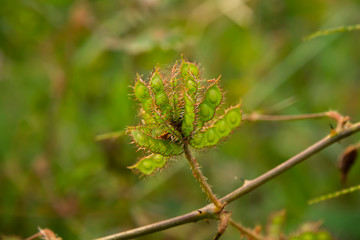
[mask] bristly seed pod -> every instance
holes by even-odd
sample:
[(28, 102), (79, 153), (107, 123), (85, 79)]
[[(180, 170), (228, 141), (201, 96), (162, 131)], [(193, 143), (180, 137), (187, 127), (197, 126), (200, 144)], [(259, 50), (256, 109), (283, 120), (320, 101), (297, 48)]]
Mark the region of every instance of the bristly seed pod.
[(164, 166), (169, 158), (159, 154), (152, 154), (152, 155), (145, 157), (141, 159), (135, 164), (133, 166), (127, 167), (130, 169), (137, 169), (144, 174), (148, 175), (152, 174), (155, 170), (164, 167)]
[(170, 70), (165, 70), (157, 67), (148, 79), (144, 80), (138, 75), (134, 86), (134, 94), (141, 106), (139, 113), (141, 120), (141, 125), (133, 127), (128, 127), (126, 132), (140, 148), (146, 150), (151, 153), (140, 160), (135, 164), (129, 168), (139, 170), (142, 174), (149, 175), (163, 167), (170, 158), (184, 153), (184, 143), (188, 144), (197, 149), (216, 146), (220, 142), (228, 137), (232, 131), (239, 127), (242, 121), (241, 108), (240, 104), (230, 108), (221, 116), (216, 116), (224, 97), (220, 85), (220, 78), (207, 81), (200, 78), (200, 71), (197, 65), (182, 59), (180, 63), (176, 63)]

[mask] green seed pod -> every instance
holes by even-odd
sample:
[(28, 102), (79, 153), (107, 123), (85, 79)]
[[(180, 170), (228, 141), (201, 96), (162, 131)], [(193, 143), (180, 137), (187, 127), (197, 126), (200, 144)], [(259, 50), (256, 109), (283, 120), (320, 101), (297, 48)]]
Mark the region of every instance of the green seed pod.
[(153, 102), (151, 98), (147, 98), (149, 99), (144, 99), (144, 101), (142, 103), (143, 108), (145, 111), (146, 112), (150, 114), (152, 114), (153, 110)]
[(184, 114), (181, 127), (183, 136), (187, 137), (188, 136), (189, 136), (194, 129), (195, 115), (195, 106), (193, 100), (187, 95), (184, 96), (185, 103)]
[(150, 85), (154, 93), (156, 93), (162, 91), (163, 91), (164, 85), (163, 86), (163, 81), (160, 76), (158, 72), (158, 68), (151, 77), (150, 80)]
[(148, 149), (149, 151), (166, 156), (171, 156), (180, 155), (183, 151), (182, 145), (178, 143), (167, 140), (166, 140), (155, 138), (147, 134), (142, 130), (138, 128), (128, 128), (127, 131), (132, 137), (135, 143), (142, 148)]
[(154, 125), (156, 122), (153, 116), (152, 116), (146, 112), (144, 111), (146, 110), (142, 109), (140, 110), (140, 114), (142, 117), (144, 126), (145, 125)]
[(220, 102), (221, 103), (223, 95), (220, 89), (217, 85), (218, 84), (212, 84), (207, 90), (205, 94), (204, 102), (215, 107), (219, 106)]
[(234, 129), (238, 127), (241, 123), (242, 118), (241, 114), (240, 107), (230, 108), (225, 114), (224, 113), (226, 122), (230, 128)]
[(205, 134), (201, 132), (202, 133), (195, 134), (192, 138), (190, 142), (190, 145), (194, 147), (195, 148), (199, 149), (203, 147), (206, 143)]
[(136, 97), (141, 103), (146, 100), (149, 99), (150, 95), (149, 91), (147, 87), (142, 81), (138, 75), (138, 80), (135, 84), (134, 91), (134, 93)]
[(153, 158), (153, 162), (155, 166), (155, 167), (160, 168), (162, 168), (166, 163), (168, 159), (168, 157), (165, 157), (159, 154), (155, 154)]
[(134, 94), (137, 99), (141, 104), (144, 111), (145, 112), (151, 115), (152, 114), (153, 104), (151, 99), (150, 92), (147, 86), (140, 77), (138, 74), (137, 78), (137, 82), (135, 84), (134, 90)]
[[(199, 118), (201, 122), (201, 123), (204, 123), (212, 119), (215, 113), (214, 109), (210, 106), (204, 102), (199, 105)], [(199, 127), (201, 128), (203, 124)]]
[[(134, 127), (128, 127), (127, 132), (139, 147), (152, 153), (153, 154), (142, 159), (132, 167), (137, 169), (144, 174), (151, 174), (158, 168), (162, 168), (169, 156), (175, 156), (183, 153), (183, 144), (189, 142), (196, 149), (214, 146), (224, 139), (229, 136), (231, 132), (241, 124), (241, 115), (240, 106), (233, 107), (226, 111), (224, 115), (215, 120), (214, 117), (223, 99), (223, 94), (220, 87), (218, 79), (206, 81), (200, 77), (199, 70), (196, 64), (183, 60), (175, 64), (170, 70), (157, 67), (150, 77), (144, 81), (138, 76), (134, 88), (134, 94), (136, 98), (141, 104), (141, 109), (139, 115), (141, 118), (141, 125)], [(203, 93), (206, 84), (208, 86)]]
[(216, 130), (218, 135), (222, 138), (228, 136), (231, 132), (231, 128), (228, 127), (226, 123), (225, 119), (219, 119), (216, 124)]
[(149, 156), (145, 157), (141, 159), (135, 164), (131, 166), (127, 167), (130, 169), (136, 169), (140, 171), (142, 173), (146, 175), (150, 175), (151, 174), (157, 169), (163, 168), (169, 158), (167, 157), (165, 157), (159, 154), (152, 154)]
[(172, 134), (172, 135), (178, 139), (182, 139), (182, 137), (181, 133), (177, 130), (168, 122), (169, 116), (161, 116), (161, 114), (157, 112), (155, 112), (155, 114), (154, 118), (157, 123), (158, 127), (159, 128), (163, 130), (163, 132), (168, 132)]
[(154, 138), (158, 138), (167, 132), (164, 128), (159, 126), (156, 126), (152, 128), (150, 133)]
[(189, 79), (193, 79), (194, 81), (194, 77), (196, 80), (199, 76), (199, 68), (193, 63), (183, 61), (181, 67), (181, 73), (182, 75), (185, 80)]
[(207, 145), (216, 145), (218, 142), (220, 138), (221, 137), (217, 135), (217, 133), (216, 128), (210, 128), (204, 133), (206, 133), (206, 137)]
[(149, 175), (153, 173), (155, 169), (155, 166), (152, 161), (151, 156), (149, 156), (141, 159), (135, 164), (131, 166), (127, 167), (130, 169), (136, 169), (140, 171), (142, 173), (146, 175)]
[(219, 78), (211, 85), (207, 88), (203, 101), (199, 104), (198, 113), (198, 118), (197, 129), (201, 129), (205, 123), (211, 120), (214, 116), (216, 111), (222, 100), (223, 96), (223, 95), (218, 85), (217, 86)]
[(174, 93), (172, 96), (171, 103), (172, 101), (172, 110), (173, 108), (172, 115), (172, 119), (175, 121), (173, 122), (178, 122), (180, 117), (181, 109), (181, 107), (179, 103), (180, 101), (179, 102), (180, 95), (178, 93)]
[[(164, 89), (164, 84), (162, 79), (159, 73), (159, 69), (156, 69), (156, 70), (153, 74), (150, 79), (150, 86), (153, 93), (153, 97), (152, 101), (158, 108), (158, 110), (160, 114), (160, 116), (164, 117), (165, 116), (167, 121), (170, 117), (170, 112), (172, 112), (172, 109), (169, 103), (169, 99), (165, 90)], [(157, 109), (153, 109), (154, 112)]]
[(164, 91), (160, 91), (162, 92), (158, 92), (155, 96), (155, 101), (156, 105), (160, 107), (160, 109), (166, 109), (166, 106), (168, 106), (169, 100), (167, 96)]
[(191, 96), (195, 94), (197, 90), (198, 87), (196, 81), (194, 80), (189, 80), (186, 82), (187, 94)]
[(229, 108), (213, 125), (197, 133), (193, 137), (190, 141), (190, 145), (197, 149), (205, 147), (209, 147), (217, 145), (219, 142), (229, 136), (231, 132), (240, 126), (242, 117), (241, 116), (241, 112), (240, 105)]

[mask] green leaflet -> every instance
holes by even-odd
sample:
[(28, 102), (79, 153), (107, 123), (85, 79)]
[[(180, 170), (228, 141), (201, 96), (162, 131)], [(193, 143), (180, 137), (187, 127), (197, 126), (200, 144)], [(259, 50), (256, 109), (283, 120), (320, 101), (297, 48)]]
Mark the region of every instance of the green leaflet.
[(231, 132), (240, 126), (242, 117), (240, 105), (229, 108), (213, 125), (205, 129), (194, 135), (190, 142), (191, 146), (197, 149), (214, 146), (224, 139), (229, 136)]
[(267, 232), (267, 237), (269, 237), (269, 239), (280, 239), (283, 230), (282, 230), (285, 220), (285, 210), (282, 210), (277, 212), (273, 213), (269, 220), (266, 228)]
[(154, 153), (160, 154), (166, 156), (171, 156), (180, 155), (183, 151), (182, 145), (171, 141), (170, 140), (166, 140), (155, 138), (147, 134), (146, 135), (146, 130), (142, 130), (134, 128), (128, 128), (127, 131), (132, 137), (135, 143), (142, 148), (149, 150)]
[(289, 240), (331, 240), (333, 239), (329, 233), (325, 231), (321, 231), (317, 232), (306, 232), (299, 234), (300, 235), (290, 237)]
[(169, 158), (170, 157), (165, 157), (159, 154), (152, 154), (148, 156), (141, 159), (135, 164), (131, 166), (127, 167), (130, 169), (136, 169), (140, 171), (142, 173), (146, 175), (150, 175), (151, 174), (157, 169), (163, 168)]
[(355, 191), (360, 190), (360, 185), (356, 185), (349, 188), (343, 189), (339, 191), (334, 192), (327, 194), (321, 196), (310, 200), (309, 199), (308, 204), (312, 204), (316, 203), (330, 199), (338, 197)]

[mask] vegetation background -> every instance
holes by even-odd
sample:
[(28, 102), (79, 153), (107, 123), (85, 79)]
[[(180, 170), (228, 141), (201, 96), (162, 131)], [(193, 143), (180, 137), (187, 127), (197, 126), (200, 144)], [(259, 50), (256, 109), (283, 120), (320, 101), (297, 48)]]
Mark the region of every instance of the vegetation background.
[[(211, 78), (222, 76), (222, 86), (227, 92), (227, 104), (235, 104), (242, 98), (245, 112), (256, 110), (264, 113), (283, 114), (295, 114), (321, 112), (333, 109), (360, 120), (360, 53), (359, 48), (360, 36), (358, 32), (339, 33), (303, 42), (302, 38), (320, 29), (360, 23), (360, 1), (342, 0), (285, 1), (277, 0), (260, 1), (224, 0), (191, 1), (169, 0), (106, 1), (92, 0), (0, 0), (0, 234), (27, 237), (37, 232), (37, 227), (50, 228), (64, 239), (89, 239), (106, 235), (179, 215), (204, 205), (206, 200), (183, 158), (171, 162), (168, 168), (152, 177), (142, 178), (125, 168), (135, 162), (142, 153), (136, 152), (128, 137), (98, 142), (94, 141), (95, 135), (124, 129), (128, 125), (135, 125), (137, 105), (131, 98), (131, 85), (137, 72), (146, 75), (157, 64), (168, 65), (179, 59), (182, 53), (189, 60), (199, 62), (205, 76)], [(229, 206), (234, 218), (247, 226), (264, 225), (271, 213), (281, 209), (287, 209), (286, 233), (295, 230), (302, 222), (318, 220), (338, 239), (360, 239), (360, 193), (356, 192), (336, 199), (309, 206), (306, 201), (319, 195), (341, 189), (340, 177), (336, 165), (339, 153), (349, 144), (359, 140), (356, 135), (329, 148)], [(331, 120), (311, 120), (298, 122), (245, 124), (227, 141), (216, 149), (198, 153), (197, 158), (216, 193), (221, 196), (240, 186), (243, 179), (253, 178), (297, 153), (329, 133)], [(147, 236), (142, 239), (208, 239), (217, 231), (215, 222), (201, 222), (182, 226)], [(347, 186), (360, 184), (360, 164), (356, 164), (350, 173)], [(239, 234), (230, 227), (223, 239), (238, 239)]]

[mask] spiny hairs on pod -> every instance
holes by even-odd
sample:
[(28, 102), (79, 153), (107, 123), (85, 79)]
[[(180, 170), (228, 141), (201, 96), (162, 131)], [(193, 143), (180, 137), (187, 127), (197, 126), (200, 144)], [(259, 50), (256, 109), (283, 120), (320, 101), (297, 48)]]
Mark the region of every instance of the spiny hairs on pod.
[(202, 79), (198, 65), (194, 63), (182, 59), (174, 64), (170, 69), (164, 69), (157, 66), (147, 79), (144, 79), (137, 74), (133, 89), (135, 98), (140, 105), (139, 114), (141, 120), (139, 126), (131, 126), (127, 128), (126, 133), (132, 137), (134, 143), (149, 154), (128, 168), (134, 169), (146, 175), (150, 175), (158, 169), (163, 168), (168, 160), (173, 157), (180, 155), (184, 152), (184, 144), (190, 144), (193, 148), (198, 149), (209, 147), (213, 147), (225, 139), (236, 129), (240, 126), (242, 121), (241, 104), (236, 105), (226, 109), (222, 115), (218, 116), (218, 114), (224, 101), (224, 93), (220, 86), (220, 78), (208, 80)]

